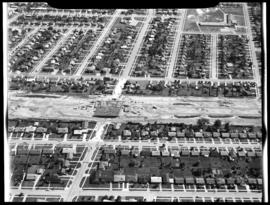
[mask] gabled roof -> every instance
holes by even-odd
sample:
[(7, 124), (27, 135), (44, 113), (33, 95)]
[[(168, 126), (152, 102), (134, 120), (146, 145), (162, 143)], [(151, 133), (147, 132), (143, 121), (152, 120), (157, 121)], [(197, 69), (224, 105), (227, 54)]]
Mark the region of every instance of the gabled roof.
[(204, 178), (196, 178), (196, 184), (205, 184), (205, 182)]

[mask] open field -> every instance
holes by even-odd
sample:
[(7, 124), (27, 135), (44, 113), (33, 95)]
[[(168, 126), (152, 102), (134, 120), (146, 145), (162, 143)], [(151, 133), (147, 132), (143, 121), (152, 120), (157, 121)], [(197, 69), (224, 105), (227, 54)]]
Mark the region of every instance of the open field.
[[(172, 97), (168, 98), (156, 97), (144, 97), (130, 96), (128, 97), (122, 97), (123, 104), (129, 112), (120, 111), (120, 116), (116, 120), (134, 119), (135, 120), (147, 119), (166, 120), (173, 121), (177, 120), (195, 123), (198, 118), (205, 116), (212, 116), (211, 121), (213, 121), (217, 118), (224, 117), (222, 120), (231, 122), (237, 124), (249, 124), (261, 125), (261, 104), (254, 99), (234, 99), (216, 98), (208, 99), (196, 97)], [(16, 92), (10, 92), (9, 101), (9, 118), (16, 117), (40, 118), (79, 119), (93, 119), (94, 107), (95, 100), (92, 98), (64, 97), (62, 96), (58, 98), (40, 98), (34, 97), (28, 98), (16, 97)], [(244, 122), (239, 116), (245, 116), (251, 118), (246, 118)], [(103, 118), (96, 118), (97, 120), (101, 120)], [(177, 117), (186, 117), (178, 119)]]

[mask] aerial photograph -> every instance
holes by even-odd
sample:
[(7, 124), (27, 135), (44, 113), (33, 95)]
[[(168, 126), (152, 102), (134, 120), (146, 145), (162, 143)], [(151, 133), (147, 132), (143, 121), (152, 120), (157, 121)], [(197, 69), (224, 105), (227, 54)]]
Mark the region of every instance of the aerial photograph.
[(68, 9), (55, 8), (44, 2), (3, 2), (3, 19), (4, 47), (4, 91), (6, 98), (4, 145), (5, 153), (5, 202), (265, 202), (268, 198), (265, 193), (268, 182), (265, 178), (264, 147), (266, 136), (263, 107), (264, 93), (264, 56), (263, 13), (265, 4), (258, 2), (221, 2), (214, 7), (204, 8), (170, 8), (100, 9), (96, 8)]

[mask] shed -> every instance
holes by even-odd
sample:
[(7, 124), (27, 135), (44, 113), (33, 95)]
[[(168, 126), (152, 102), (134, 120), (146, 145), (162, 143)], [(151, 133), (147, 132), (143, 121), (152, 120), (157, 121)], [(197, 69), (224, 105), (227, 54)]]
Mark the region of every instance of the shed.
[(237, 133), (231, 133), (231, 138), (238, 138), (239, 136), (239, 134)]
[(220, 137), (220, 133), (218, 132), (213, 132), (213, 138), (217, 138)]
[(160, 151), (152, 151), (152, 156), (160, 156)]
[(229, 138), (230, 137), (230, 133), (225, 132), (227, 133), (222, 133), (222, 138)]
[(203, 185), (201, 184), (205, 184), (205, 182), (204, 178), (200, 177), (201, 178), (196, 178), (196, 184)]
[(176, 132), (176, 127), (171, 127), (170, 130), (172, 132)]
[(214, 178), (206, 178), (206, 184), (210, 185), (215, 184), (215, 182)]
[(224, 185), (225, 183), (225, 179), (223, 178), (216, 178), (216, 183), (220, 185)]
[(160, 177), (154, 176), (156, 177), (151, 177), (151, 183), (162, 183), (162, 177)]
[(125, 180), (125, 175), (121, 174), (115, 174), (114, 177), (114, 182), (124, 182)]
[(194, 178), (192, 177), (185, 177), (185, 180), (186, 184), (195, 184)]
[(203, 134), (200, 132), (195, 132), (195, 137), (199, 138), (203, 137)]

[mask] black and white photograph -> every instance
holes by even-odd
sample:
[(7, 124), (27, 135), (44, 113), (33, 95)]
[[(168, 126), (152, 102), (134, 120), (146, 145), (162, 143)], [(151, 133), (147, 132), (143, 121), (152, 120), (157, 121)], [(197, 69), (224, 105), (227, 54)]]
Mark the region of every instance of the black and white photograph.
[(266, 2), (220, 2), (213, 7), (199, 8), (57, 8), (46, 2), (6, 2), (1, 4), (3, 9), (3, 63), (4, 105), (4, 202), (213, 202), (239, 202), (248, 203), (268, 202), (267, 96), (266, 37)]

